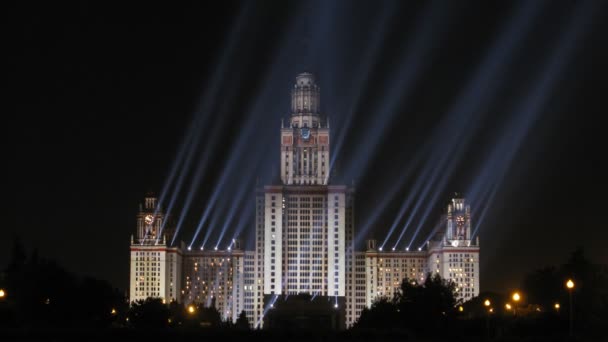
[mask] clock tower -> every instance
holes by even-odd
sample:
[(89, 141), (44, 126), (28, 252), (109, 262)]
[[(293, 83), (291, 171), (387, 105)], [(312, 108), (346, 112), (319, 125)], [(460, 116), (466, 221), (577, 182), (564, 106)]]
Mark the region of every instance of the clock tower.
[(466, 206), (464, 198), (453, 198), (447, 209), (447, 225), (446, 238), (449, 243), (456, 246), (459, 245), (470, 244), (471, 226), (471, 218), (470, 207), (467, 203)]
[(166, 218), (155, 196), (151, 194), (147, 194), (144, 199), (144, 203), (140, 205), (139, 211), (137, 215), (136, 237), (131, 236), (130, 255), (130, 280), (129, 301), (143, 300), (150, 297), (155, 298), (161, 298), (164, 302), (180, 301), (182, 258), (182, 252), (180, 248), (167, 246), (166, 236), (171, 233), (168, 229), (163, 230)]
[(255, 264), (261, 266), (256, 274), (264, 297), (264, 304), (254, 300), (254, 305), (261, 309), (254, 311), (254, 317), (260, 318), (264, 315), (262, 308), (268, 308), (278, 297), (306, 293), (314, 297), (328, 297), (339, 310), (347, 310), (354, 303), (339, 305), (345, 298), (349, 289), (353, 287), (352, 279), (347, 277), (347, 270), (352, 268), (354, 228), (354, 188), (345, 185), (329, 184), (330, 136), (329, 124), (321, 117), (320, 100), (320, 89), (311, 73), (297, 74), (291, 93), (290, 118), (280, 126), (280, 182), (257, 189), (256, 201), (256, 245)]
[(322, 122), (320, 115), (320, 89), (315, 82), (314, 76), (309, 73), (298, 74), (291, 96), (291, 116), (288, 126), (283, 125), (281, 129), (281, 180), (284, 185), (326, 185), (329, 177), (329, 125)]
[(446, 222), (445, 231), (427, 243), (428, 253), (428, 271), (439, 274), (444, 279), (450, 280), (457, 285), (456, 292), (457, 297), (465, 301), (479, 295), (479, 261), (480, 256), (479, 239), (472, 239), (471, 232), (471, 208), (464, 198), (456, 195), (447, 206)]
[(166, 236), (160, 232), (164, 224), (165, 218), (164, 214), (159, 206), (158, 207), (157, 199), (153, 194), (147, 194), (144, 199), (144, 203), (140, 207), (137, 217), (137, 231), (135, 241), (141, 245), (150, 245), (165, 244), (166, 240)]

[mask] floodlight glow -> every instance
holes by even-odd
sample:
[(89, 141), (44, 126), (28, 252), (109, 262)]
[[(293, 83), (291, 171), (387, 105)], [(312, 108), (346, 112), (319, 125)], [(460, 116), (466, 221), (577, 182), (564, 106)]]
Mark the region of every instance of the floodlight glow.
[[(238, 192), (235, 197), (230, 199), (229, 208), (229, 212), (226, 218), (224, 218), (224, 224), (223, 224), (216, 244), (219, 245), (225, 234), (231, 225), (237, 213), (242, 214), (241, 209), (244, 204), (249, 200), (247, 195), (248, 191), (253, 184), (253, 178), (250, 178), (248, 182), (240, 186)], [(217, 219), (217, 214), (212, 221), (211, 226), (215, 227)], [(243, 216), (237, 215), (241, 218)]]
[(486, 211), (493, 201), (499, 187), (506, 176), (510, 166), (534, 124), (538, 121), (544, 106), (549, 96), (558, 82), (563, 70), (571, 58), (577, 43), (581, 40), (581, 36), (592, 22), (591, 18), (595, 13), (589, 2), (583, 2), (579, 7), (568, 25), (564, 35), (550, 55), (550, 60), (545, 63), (539, 78), (533, 83), (527, 97), (515, 108), (513, 117), (505, 127), (504, 133), (499, 139), (488, 159), (483, 166), (476, 181), (471, 188), (477, 203), (483, 206), (482, 215), (476, 221), (472, 236), (476, 236), (485, 216)]
[(218, 249), (217, 245), (216, 247), (215, 245), (214, 250), (217, 251)]
[[(198, 189), (205, 173), (205, 168), (210, 158), (211, 153), (213, 149), (212, 148), (215, 144), (217, 140), (219, 129), (217, 126), (213, 131), (210, 139), (213, 143), (205, 144), (203, 151), (203, 155), (198, 162), (191, 181), (190, 189)], [(171, 241), (171, 245), (173, 245), (177, 237), (191, 205), (196, 194), (196, 190), (190, 190), (188, 193), (182, 208), (174, 234)], [(185, 171), (189, 166), (189, 164), (184, 167), (180, 176), (182, 176), (187, 172)], [(172, 196), (172, 202), (174, 201), (174, 197), (177, 197), (177, 192), (174, 192)], [(167, 221), (166, 219), (163, 223), (163, 228)], [(192, 241), (190, 245), (194, 245)], [(168, 208), (169, 213), (170, 208)]]
[[(376, 56), (381, 50), (381, 44), (385, 41), (381, 38), (369, 40), (372, 44), (362, 51), (363, 55), (361, 59), (362, 63), (357, 72), (353, 73), (354, 79), (351, 83), (355, 89), (350, 97), (353, 103), (346, 112), (350, 114), (345, 116), (347, 119), (340, 123), (341, 130), (338, 130), (332, 139), (333, 143), (332, 151), (334, 151), (330, 159), (327, 177), (324, 184), (328, 184), (328, 178), (334, 168), (337, 157), (342, 149), (346, 134), (350, 129), (354, 112), (353, 108), (357, 108), (362, 96), (365, 85), (369, 84), (369, 79), (372, 73), (372, 69), (373, 65), (376, 60)], [(390, 5), (383, 6), (383, 11), (380, 16), (380, 19), (376, 20), (377, 26), (371, 30), (375, 32), (374, 37), (385, 37), (387, 26), (385, 23), (393, 12)], [(327, 74), (333, 74), (335, 70), (328, 70)]]
[[(389, 117), (385, 119), (375, 119), (370, 122), (369, 133), (366, 139), (351, 141), (350, 143), (358, 144), (353, 149), (360, 152), (353, 155), (353, 159), (349, 161), (345, 169), (350, 171), (349, 178), (357, 179), (366, 172), (370, 165), (370, 160), (374, 155), (380, 143), (385, 137), (384, 133), (390, 125), (397, 112), (396, 108), (401, 102), (410, 95), (415, 81), (429, 61), (426, 57), (430, 51), (440, 26), (438, 23), (444, 23), (443, 16), (447, 13), (446, 6), (440, 6), (437, 1), (425, 8), (423, 15), (419, 16), (415, 24), (416, 33), (403, 50), (406, 54), (402, 59), (401, 68), (393, 79), (396, 81), (387, 88), (387, 93), (379, 111)], [(333, 160), (340, 153), (340, 149), (335, 149)], [(334, 166), (332, 161), (329, 166)]]
[[(533, 19), (542, 7), (535, 3), (526, 3), (520, 10), (515, 20), (511, 20), (508, 27), (502, 33), (472, 78), (448, 113), (447, 117), (443, 120), (432, 138), (440, 144), (436, 146), (435, 151), (432, 155), (439, 156), (439, 162), (430, 159), (424, 169), (441, 170), (442, 177), (438, 178), (435, 171), (430, 178), (424, 181), (427, 185), (410, 217), (417, 216), (421, 201), (425, 202), (426, 206), (413, 237), (410, 239), (409, 247), (419, 232), (436, 201), (439, 194), (443, 193), (448, 180), (471, 140), (472, 132), (476, 131), (481, 121), (478, 117), (485, 107), (489, 105), (489, 100), (497, 94), (498, 83), (493, 81), (506, 71), (501, 68), (509, 54), (504, 52), (511, 52), (519, 41), (524, 37), (529, 26), (533, 23)], [(430, 201), (426, 198), (431, 194), (435, 194)]]
[[(236, 43), (240, 33), (244, 26), (243, 16), (247, 11), (243, 5), (240, 9), (235, 21), (236, 25), (231, 29), (227, 39), (227, 43), (218, 60), (218, 64), (210, 78), (205, 94), (198, 105), (195, 118), (189, 129), (185, 139), (184, 146), (191, 145), (185, 149), (189, 150), (187, 162), (182, 169), (178, 183), (173, 191), (169, 205), (164, 215), (169, 216), (173, 207), (176, 198), (183, 184), (183, 178), (189, 169), (190, 163), (199, 141), (195, 141), (195, 137), (199, 136), (201, 130), (207, 123), (207, 118), (211, 116), (212, 108), (218, 97), (218, 93), (220, 89), (220, 84), (224, 77), (225, 64), (230, 60), (229, 56), (235, 52)], [(186, 214), (189, 208), (191, 200), (186, 200), (187, 205), (185, 204), (181, 211), (180, 217), (180, 221), (177, 226), (171, 241), (171, 245), (173, 245), (183, 222), (183, 218)], [(214, 132), (209, 140), (214, 144), (217, 143), (217, 132)], [(198, 187), (191, 187), (195, 190), (190, 190), (188, 197), (191, 197)], [(170, 176), (177, 167), (178, 163), (174, 163)], [(203, 178), (198, 171), (194, 178)], [(200, 164), (206, 164), (206, 160), (198, 163)], [(191, 182), (194, 184), (200, 182), (200, 180)], [(164, 231), (164, 222), (160, 231)], [(213, 129), (210, 131), (218, 131), (218, 129)], [(209, 142), (204, 147), (209, 147)], [(181, 149), (178, 155), (182, 155)]]

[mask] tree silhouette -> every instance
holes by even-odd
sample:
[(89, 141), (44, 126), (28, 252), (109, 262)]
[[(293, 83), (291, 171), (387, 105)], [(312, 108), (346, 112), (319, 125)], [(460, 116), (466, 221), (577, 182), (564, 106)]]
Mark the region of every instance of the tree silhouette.
[(444, 280), (437, 274), (432, 275), (428, 274), (423, 284), (418, 284), (417, 282), (406, 279), (402, 282), (400, 289), (395, 296), (395, 300), (399, 313), (402, 322), (406, 323), (410, 326), (412, 331), (423, 334), (432, 335), (445, 329), (456, 315), (456, 285), (452, 282)]
[(373, 302), (370, 308), (364, 308), (360, 316), (353, 327), (356, 329), (384, 331), (398, 330), (403, 327), (399, 323), (398, 311), (397, 306), (392, 299), (385, 297), (380, 297)]
[(146, 298), (148, 299), (135, 301), (131, 305), (131, 307), (128, 313), (129, 322), (136, 328), (155, 329), (164, 328), (168, 326), (168, 322), (170, 315), (169, 307), (163, 303), (160, 298)]
[(415, 280), (403, 279), (399, 290), (393, 298), (378, 298), (369, 309), (364, 309), (354, 328), (359, 329), (383, 331), (406, 331), (427, 336), (433, 336), (446, 329), (456, 316), (456, 308), (457, 302), (455, 294), (456, 287), (454, 283), (445, 281), (438, 275), (429, 274), (423, 284), (418, 284)]
[(236, 322), (235, 327), (238, 330), (249, 330), (250, 328), (249, 322), (245, 312), (243, 309), (239, 315)]

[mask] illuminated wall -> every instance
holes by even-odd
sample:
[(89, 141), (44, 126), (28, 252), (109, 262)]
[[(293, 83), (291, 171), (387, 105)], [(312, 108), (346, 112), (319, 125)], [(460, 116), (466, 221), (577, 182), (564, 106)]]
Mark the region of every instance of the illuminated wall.
[(167, 302), (175, 300), (179, 301), (179, 292), (181, 288), (182, 266), (182, 252), (179, 248), (167, 246), (166, 242), (167, 238), (166, 234), (160, 234), (160, 229), (163, 224), (165, 217), (158, 206), (157, 198), (151, 195), (147, 195), (137, 215), (137, 222), (136, 237), (131, 236), (130, 255), (130, 288), (129, 301), (141, 300), (151, 297), (161, 298)]
[(347, 327), (354, 324), (364, 308), (380, 297), (392, 297), (398, 290), (403, 279), (423, 283), (428, 273), (436, 273), (457, 284), (459, 298), (466, 300), (479, 294), (479, 241), (471, 239), (471, 210), (464, 198), (453, 198), (441, 220), (442, 229), (417, 250), (383, 252), (375, 240), (369, 240), (365, 251), (355, 252), (355, 191), (353, 187), (329, 184), (329, 125), (323, 125), (319, 109), (320, 90), (311, 74), (304, 73), (297, 76), (292, 93), (291, 117), (289, 124), (280, 126), (281, 182), (257, 188), (255, 199), (255, 250), (243, 251), (237, 238), (226, 250), (193, 250), (192, 246), (168, 247), (166, 238), (172, 228), (169, 223), (163, 232), (165, 217), (154, 196), (147, 196), (137, 215), (136, 236), (131, 239), (130, 301), (158, 296), (167, 301), (176, 300), (182, 304), (196, 303), (206, 306), (215, 305), (223, 319), (235, 321), (244, 309), (252, 327), (261, 327), (265, 310), (264, 296), (306, 294), (334, 297), (336, 303), (344, 303)]

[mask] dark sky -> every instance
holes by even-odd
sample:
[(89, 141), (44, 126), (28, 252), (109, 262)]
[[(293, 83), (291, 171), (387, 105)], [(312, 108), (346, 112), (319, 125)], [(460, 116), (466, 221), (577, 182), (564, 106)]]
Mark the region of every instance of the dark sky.
[[(603, 1), (499, 2), (345, 2), (222, 1), (191, 5), (112, 4), (86, 2), (78, 5), (20, 2), (5, 8), (3, 124), (5, 210), (9, 217), (1, 224), (0, 265), (6, 265), (14, 236), (75, 272), (100, 277), (123, 289), (128, 285), (128, 237), (134, 232), (137, 209), (147, 191), (161, 192), (182, 143), (190, 130), (197, 144), (187, 174), (172, 214), (179, 217), (188, 193), (194, 194), (178, 239), (190, 242), (199, 219), (216, 191), (218, 197), (211, 216), (213, 241), (217, 240), (221, 226), (229, 220), (225, 241), (239, 229), (244, 240), (251, 241), (255, 181), (265, 185), (277, 177), (280, 119), (289, 117), (289, 95), (295, 76), (305, 70), (316, 74), (321, 90), (323, 113), (331, 118), (333, 153), (337, 156), (334, 181), (357, 185), (357, 226), (363, 239), (371, 235), (382, 241), (408, 195), (414, 199), (390, 241), (394, 241), (410, 215), (420, 229), (416, 244), (425, 240), (454, 192), (483, 192), (492, 184), (495, 195), (475, 197), (473, 220), (480, 225), (482, 290), (506, 290), (517, 286), (524, 272), (563, 261), (580, 245), (595, 262), (608, 264), (607, 248), (608, 168), (606, 164), (606, 102), (608, 66), (606, 5)], [(197, 162), (202, 160), (200, 184), (192, 185)], [(408, 228), (403, 239), (409, 242), (415, 228)], [(425, 196), (413, 190), (429, 188)]]

